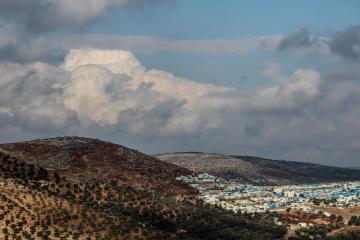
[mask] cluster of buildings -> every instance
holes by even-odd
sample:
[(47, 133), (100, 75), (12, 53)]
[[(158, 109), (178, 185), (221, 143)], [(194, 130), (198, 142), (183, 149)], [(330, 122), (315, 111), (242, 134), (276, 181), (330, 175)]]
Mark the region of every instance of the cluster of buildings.
[(314, 206), (351, 207), (355, 207), (360, 206), (360, 182), (349, 182), (327, 183), (296, 185), (270, 186), (258, 186), (247, 184), (241, 184), (228, 181), (205, 173), (194, 176), (181, 176), (176, 179), (181, 181), (199, 190), (200, 194), (199, 198), (205, 202), (210, 204), (217, 205), (229, 210), (252, 213), (255, 212), (262, 212), (275, 210), (298, 209), (309, 212), (315, 212)]

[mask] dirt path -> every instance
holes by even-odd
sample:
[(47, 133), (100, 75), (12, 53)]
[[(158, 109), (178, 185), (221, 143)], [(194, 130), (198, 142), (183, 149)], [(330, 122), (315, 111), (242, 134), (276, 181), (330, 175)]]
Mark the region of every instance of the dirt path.
[(330, 236), (334, 236), (339, 234), (348, 232), (352, 231), (356, 231), (356, 230), (360, 231), (360, 226), (344, 226), (344, 227), (337, 229), (333, 231), (328, 234)]

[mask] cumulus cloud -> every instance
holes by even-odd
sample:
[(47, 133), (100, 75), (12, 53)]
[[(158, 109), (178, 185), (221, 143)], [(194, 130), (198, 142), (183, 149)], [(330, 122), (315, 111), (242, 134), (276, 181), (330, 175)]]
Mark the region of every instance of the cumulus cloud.
[(152, 133), (174, 134), (185, 129), (185, 125), (189, 132), (198, 129), (208, 129), (218, 127), (220, 123), (218, 119), (207, 116), (207, 110), (211, 115), (211, 110), (233, 105), (233, 99), (227, 99), (226, 94), (235, 90), (210, 84), (202, 84), (177, 77), (167, 72), (156, 70), (146, 71), (132, 54), (126, 51), (84, 49), (71, 51), (60, 69), (43, 63), (28, 64), (23, 66), (18, 64), (4, 64), (1, 69), (4, 76), (1, 81), (1, 106), (3, 116), (23, 121), (28, 117), (29, 126), (50, 126), (49, 120), (53, 119), (53, 127), (65, 127), (71, 123), (85, 128), (93, 124), (100, 126), (122, 124), (126, 125), (131, 132), (138, 133), (151, 129)]
[[(348, 68), (340, 68), (324, 75), (313, 69), (298, 69), (289, 75), (283, 76), (278, 71), (275, 81), (269, 86), (260, 88), (254, 91), (242, 91), (238, 89), (210, 84), (199, 83), (156, 69), (146, 70), (132, 53), (127, 51), (90, 49), (71, 50), (59, 68), (45, 63), (18, 64), (12, 63), (0, 63), (0, 129), (3, 139), (18, 139), (70, 134), (76, 134), (104, 138), (132, 146), (144, 146), (144, 150), (161, 151), (170, 151), (193, 150), (248, 154), (308, 161), (316, 161), (328, 164), (339, 164), (356, 165), (357, 138), (360, 131), (360, 125), (354, 119), (360, 118), (360, 87), (358, 83), (359, 73), (353, 65), (351, 75)], [(342, 163), (337, 162), (338, 158), (346, 159)]]
[(236, 95), (236, 89), (210, 84), (203, 84), (177, 77), (170, 73), (154, 69), (146, 70), (130, 52), (110, 50), (80, 49), (71, 51), (60, 68), (43, 63), (35, 63), (22, 65), (8, 63), (0, 65), (2, 76), (0, 83), (1, 89), (0, 106), (2, 121), (16, 125), (29, 130), (33, 129), (46, 128), (58, 129), (78, 126), (85, 129), (94, 125), (103, 126), (117, 126), (133, 134), (154, 135), (163, 135), (190, 134), (200, 131), (221, 128), (224, 123), (224, 119), (221, 115), (221, 110), (229, 108), (237, 109), (242, 103), (243, 99)]
[(62, 129), (75, 119), (74, 113), (68, 112), (59, 102), (59, 95), (61, 91), (61, 84), (65, 82), (68, 77), (58, 69), (42, 63), (37, 63), (25, 66), (17, 64), (9, 64), (1, 64), (0, 71), (3, 75), (0, 84), (0, 90), (1, 94), (0, 101), (0, 107), (6, 111), (0, 111), (0, 115), (3, 121), (12, 124), (15, 120), (17, 125), (22, 127), (31, 131), (35, 129), (48, 131), (54, 129)]
[(67, 71), (72, 71), (79, 67), (89, 65), (98, 65), (103, 67), (115, 74), (126, 74), (130, 76), (136, 75), (138, 73), (143, 73), (145, 69), (141, 65), (140, 63), (131, 52), (127, 51), (102, 50), (98, 50), (92, 49), (93, 50), (86, 49), (76, 49), (70, 51), (61, 67)]
[[(170, 73), (157, 70), (146, 71), (130, 52), (109, 50), (75, 50), (70, 53), (62, 67), (66, 70), (71, 71), (70, 83), (66, 84), (64, 88), (64, 103), (66, 107), (79, 113), (79, 117), (92, 120), (101, 124), (116, 124), (120, 122), (130, 124), (138, 127), (129, 126), (135, 133), (146, 132), (149, 127), (147, 123), (151, 123), (151, 131), (171, 134), (183, 131), (185, 125), (191, 132), (196, 129), (209, 128), (218, 126), (217, 119), (207, 117), (207, 110), (215, 109), (225, 105), (231, 105), (233, 101), (227, 99), (226, 93), (230, 93), (234, 89), (207, 84), (202, 84), (177, 77)], [(154, 118), (167, 117), (159, 121), (145, 118), (150, 116)], [(154, 122), (163, 123), (154, 127)], [(160, 110), (166, 111), (160, 114)], [(178, 116), (183, 113), (184, 117)], [(189, 118), (190, 114), (195, 116)], [(203, 111), (203, 116), (199, 114)]]

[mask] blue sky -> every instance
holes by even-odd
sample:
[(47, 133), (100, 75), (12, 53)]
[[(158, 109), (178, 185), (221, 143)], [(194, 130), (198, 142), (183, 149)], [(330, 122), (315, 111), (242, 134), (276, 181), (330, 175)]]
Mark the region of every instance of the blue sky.
[(255, 0), (251, 1), (235, 0), (179, 0), (153, 7), (132, 10), (124, 9), (117, 10), (87, 31), (91, 32), (127, 35), (139, 35), (158, 36), (175, 39), (198, 39), (221, 38), (237, 38), (247, 36), (254, 36), (284, 34), (295, 31), (299, 28), (306, 27), (318, 34), (327, 35), (347, 26), (360, 22), (360, 2), (356, 0), (319, 0), (313, 1), (309, 0), (293, 1), (286, 0), (266, 1)]
[[(308, 0), (298, 1), (279, 0), (275, 1), (252, 1), (230, 0), (215, 1), (203, 0), (180, 0), (143, 8), (115, 10), (109, 15), (87, 30), (86, 34), (100, 34), (161, 37), (177, 40), (202, 39), (236, 39), (244, 37), (250, 37), (276, 35), (286, 35), (304, 28), (308, 29), (313, 36), (331, 36), (336, 32), (350, 25), (355, 25), (360, 22), (360, 15), (358, 11), (360, 7), (360, 2), (355, 0), (338, 1), (332, 0), (324, 0), (312, 1)], [(252, 87), (267, 81), (260, 73), (266, 63), (274, 61), (284, 63), (282, 70), (286, 73), (290, 72), (296, 68), (312, 66), (320, 70), (325, 70), (331, 68), (336, 64), (336, 60), (320, 56), (314, 58), (289, 56), (284, 54), (261, 52), (255, 52), (246, 55), (224, 54), (216, 56), (207, 54), (194, 54), (163, 51), (150, 54), (141, 53), (133, 51), (146, 67), (161, 69), (176, 73), (177, 75), (198, 81), (223, 84), (244, 88)]]

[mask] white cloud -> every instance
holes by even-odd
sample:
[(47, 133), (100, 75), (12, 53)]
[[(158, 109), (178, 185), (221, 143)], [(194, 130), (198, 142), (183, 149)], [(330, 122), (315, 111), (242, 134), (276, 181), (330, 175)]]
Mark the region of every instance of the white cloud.
[[(149, 149), (160, 151), (170, 151), (193, 150), (248, 154), (312, 161), (324, 159), (323, 163), (336, 164), (339, 157), (346, 158), (348, 164), (355, 163), (356, 147), (360, 126), (356, 120), (360, 117), (360, 88), (356, 81), (359, 77), (357, 69), (338, 69), (332, 74), (322, 75), (314, 69), (298, 69), (288, 76), (279, 76), (271, 86), (245, 92), (237, 89), (209, 84), (198, 83), (191, 80), (180, 78), (168, 72), (152, 69), (146, 70), (130, 52), (114, 50), (79, 49), (71, 51), (60, 68), (43, 63), (22, 64), (6, 63), (0, 64), (0, 123), (1, 139), (18, 139), (60, 135), (84, 135), (120, 141), (127, 146), (133, 138), (133, 147), (141, 144)], [(303, 159), (310, 156), (317, 159)], [(300, 155), (302, 149), (305, 155)]]
[[(3, 77), (0, 82), (1, 102), (0, 106), (3, 112), (15, 119), (18, 117), (25, 122), (27, 116), (29, 122), (46, 126), (65, 127), (70, 120), (75, 124), (79, 124), (85, 128), (93, 124), (97, 124), (101, 126), (121, 124), (126, 124), (129, 130), (135, 133), (146, 131), (156, 134), (175, 134), (184, 130), (188, 132), (219, 127), (220, 121), (211, 117), (212, 112), (220, 108), (233, 106), (234, 101), (225, 96), (235, 89), (208, 84), (201, 84), (185, 79), (179, 78), (170, 73), (157, 70), (146, 70), (130, 52), (113, 50), (80, 49), (71, 51), (59, 69), (43, 63), (38, 63), (25, 65), (13, 64), (4, 64), (0, 66)], [(53, 125), (49, 125), (49, 121), (53, 121)]]
[(143, 73), (145, 69), (141, 65), (132, 53), (128, 51), (101, 50), (91, 49), (78, 49), (74, 50), (70, 50), (70, 51), (61, 67), (67, 71), (72, 71), (80, 66), (93, 65), (103, 66), (113, 73), (116, 74), (126, 74), (130, 76), (134, 76), (138, 73)]
[(295, 108), (312, 100), (318, 96), (321, 78), (319, 73), (312, 69), (297, 69), (292, 75), (281, 78), (278, 85), (273, 86), (259, 90), (255, 99), (255, 108), (258, 108), (262, 110), (283, 110)]

